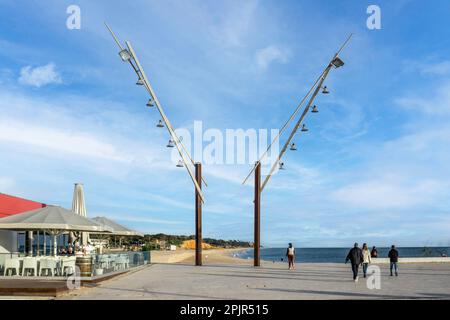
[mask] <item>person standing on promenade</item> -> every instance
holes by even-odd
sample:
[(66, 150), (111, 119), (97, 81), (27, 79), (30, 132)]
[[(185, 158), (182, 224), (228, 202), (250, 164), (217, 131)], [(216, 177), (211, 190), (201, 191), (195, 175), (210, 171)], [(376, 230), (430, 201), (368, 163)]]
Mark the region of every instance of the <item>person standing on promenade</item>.
[(395, 247), (395, 245), (393, 245), (392, 244), (391, 249), (388, 254), (388, 256), (390, 259), (390, 276), (393, 276), (393, 271), (395, 271), (395, 275), (398, 276), (398, 260), (399, 254)]
[(370, 252), (366, 243), (365, 244), (364, 242), (362, 251), (363, 255), (363, 270), (364, 278), (366, 278), (368, 266), (370, 262), (371, 264), (371, 252)]
[(349, 252), (346, 258), (345, 262), (346, 264), (349, 260), (351, 263), (351, 265), (353, 273), (353, 279), (356, 283), (358, 280), (358, 273), (359, 267), (363, 261), (363, 255), (362, 250), (358, 247), (358, 243), (355, 243), (354, 246)]
[(288, 259), (289, 270), (294, 269), (295, 254), (295, 250), (292, 244), (293, 243), (289, 243), (289, 245), (286, 252), (286, 255)]
[(377, 258), (378, 256), (378, 252), (376, 247), (374, 245), (371, 252), (371, 258)]

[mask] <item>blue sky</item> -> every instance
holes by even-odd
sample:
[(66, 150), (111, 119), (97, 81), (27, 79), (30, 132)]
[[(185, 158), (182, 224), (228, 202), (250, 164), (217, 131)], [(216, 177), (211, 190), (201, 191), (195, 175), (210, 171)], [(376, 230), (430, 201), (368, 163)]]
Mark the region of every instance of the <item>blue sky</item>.
[[(279, 128), (346, 37), (353, 32), (355, 37), (342, 55), (346, 67), (332, 71), (326, 82), (332, 94), (318, 97), (319, 114), (306, 118), (310, 132), (296, 139), (300, 151), (288, 154), (284, 160), (287, 170), (275, 175), (262, 196), (262, 245), (283, 247), (288, 241), (300, 246), (349, 246), (355, 241), (378, 245), (450, 245), (450, 31), (448, 23), (449, 1), (255, 1), (138, 1), (113, 3), (109, 1), (16, 1), (0, 0), (0, 191), (70, 208), (74, 182), (84, 182), (89, 216), (107, 216), (138, 230), (153, 233), (192, 234), (194, 230), (193, 186), (186, 172), (174, 167), (166, 148), (167, 132), (156, 128), (157, 114), (144, 107), (148, 95), (134, 84), (136, 75), (118, 57), (116, 47), (102, 22), (108, 21), (120, 39), (132, 42), (174, 127), (191, 128), (195, 120), (202, 120), (204, 127), (221, 129)], [(252, 165), (210, 165), (203, 170), (210, 186), (205, 190), (204, 237), (252, 240), (253, 224), (252, 185), (240, 185)], [(369, 30), (366, 26), (368, 4), (380, 5), (382, 30)], [(66, 29), (67, 8), (71, 3), (81, 7), (81, 30)]]

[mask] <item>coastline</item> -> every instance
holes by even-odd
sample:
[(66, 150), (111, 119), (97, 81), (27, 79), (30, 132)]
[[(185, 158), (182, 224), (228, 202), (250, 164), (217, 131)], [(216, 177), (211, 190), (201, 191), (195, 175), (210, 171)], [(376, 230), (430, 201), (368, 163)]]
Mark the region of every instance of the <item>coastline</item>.
[[(245, 259), (235, 254), (245, 251), (250, 248), (233, 248), (229, 249), (223, 248), (218, 248), (216, 249), (208, 249), (202, 251), (203, 263), (207, 264), (209, 263), (228, 264), (226, 263), (237, 264), (251, 264), (251, 259)], [(171, 263), (180, 263), (193, 264), (195, 260), (195, 250), (189, 249), (179, 249), (178, 247), (176, 251), (152, 251), (151, 255), (151, 259), (152, 263), (158, 264)]]
[[(205, 264), (229, 264), (250, 265), (254, 262), (252, 258), (245, 258), (240, 254), (252, 248), (234, 248), (230, 249), (220, 248), (216, 249), (202, 250), (203, 262)], [(152, 251), (152, 263), (160, 264), (169, 263), (178, 263), (193, 264), (195, 260), (195, 250), (189, 249), (178, 249), (175, 251)], [(399, 263), (450, 263), (450, 257), (405, 257), (403, 258), (399, 258)], [(372, 264), (389, 264), (389, 258), (372, 258)], [(275, 261), (261, 258), (261, 262), (265, 264), (280, 264), (284, 264), (288, 262), (284, 261)], [(322, 264), (335, 264), (339, 262), (312, 262), (296, 261), (297, 264), (319, 263)]]

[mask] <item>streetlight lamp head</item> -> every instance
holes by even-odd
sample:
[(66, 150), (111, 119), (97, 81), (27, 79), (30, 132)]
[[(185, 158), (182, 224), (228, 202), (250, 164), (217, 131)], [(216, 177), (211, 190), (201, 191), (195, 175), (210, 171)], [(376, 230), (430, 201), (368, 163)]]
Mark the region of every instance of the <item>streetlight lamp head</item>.
[(319, 112), (317, 107), (318, 106), (314, 105), (311, 112), (314, 113), (318, 113)]
[(170, 139), (167, 145), (168, 148), (173, 148), (174, 146), (173, 140)]
[(161, 128), (165, 127), (164, 126), (163, 122), (161, 121), (163, 120), (159, 120), (158, 125), (157, 123), (156, 127)]
[(136, 85), (142, 85), (140, 86), (144, 85), (144, 82), (140, 77), (136, 83)]
[(327, 90), (327, 86), (324, 86), (323, 89), (322, 93), (325, 94), (329, 94), (330, 93), (328, 89)]
[(306, 124), (303, 124), (302, 127), (301, 131), (303, 132), (307, 132), (309, 130), (306, 126)]
[(124, 49), (119, 52), (119, 55), (124, 62), (129, 60), (131, 59), (131, 55), (129, 51), (126, 49)]
[(149, 99), (149, 100), (146, 105), (148, 107), (154, 107), (154, 103), (152, 99)]
[(296, 147), (295, 143), (292, 143), (290, 147), (290, 150), (293, 151), (297, 151), (297, 145)]
[(344, 63), (339, 57), (335, 57), (332, 61), (331, 63), (337, 68), (341, 67), (345, 64)]
[(177, 167), (184, 167), (183, 162), (180, 160), (179, 160), (176, 166)]
[(285, 170), (284, 163), (285, 162), (279, 162), (279, 170)]

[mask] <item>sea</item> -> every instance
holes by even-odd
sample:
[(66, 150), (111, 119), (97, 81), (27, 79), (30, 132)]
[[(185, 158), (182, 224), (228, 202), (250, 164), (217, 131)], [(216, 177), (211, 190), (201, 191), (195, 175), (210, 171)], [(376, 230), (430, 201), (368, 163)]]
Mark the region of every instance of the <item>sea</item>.
[[(350, 248), (295, 248), (296, 254), (295, 259), (297, 263), (337, 263), (344, 262)], [(450, 247), (398, 247), (399, 255), (401, 257), (436, 257), (449, 256), (450, 252)], [(282, 261), (286, 261), (286, 248), (261, 248), (261, 260), (278, 262)], [(234, 256), (245, 259), (253, 259), (253, 249), (248, 249), (248, 250), (235, 253)], [(377, 247), (379, 258), (387, 257), (390, 248), (386, 247)]]

